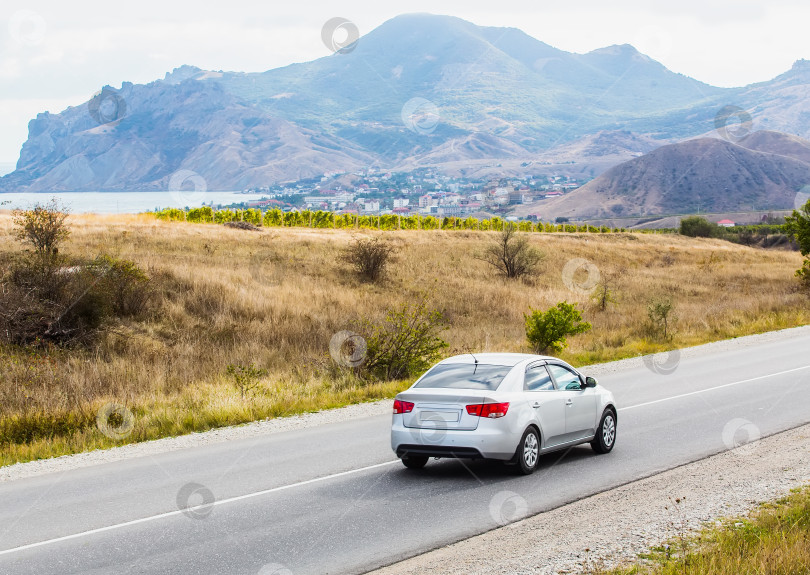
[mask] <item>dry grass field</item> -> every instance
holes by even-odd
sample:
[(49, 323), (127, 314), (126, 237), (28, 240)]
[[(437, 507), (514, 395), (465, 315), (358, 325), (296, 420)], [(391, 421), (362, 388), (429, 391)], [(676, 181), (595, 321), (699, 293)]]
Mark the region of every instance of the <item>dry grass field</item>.
[[(388, 308), (423, 298), (446, 317), (447, 355), (472, 351), (528, 351), (523, 319), (530, 307), (545, 309), (561, 301), (578, 302), (593, 330), (570, 339), (562, 358), (579, 365), (804, 324), (810, 319), (810, 298), (800, 291), (793, 272), (802, 265), (799, 253), (753, 249), (721, 241), (652, 234), (530, 234), (530, 242), (546, 254), (539, 274), (527, 280), (505, 280), (477, 258), (497, 232), (433, 231), (381, 232), (398, 250), (397, 261), (381, 284), (364, 284), (337, 258), (354, 237), (380, 232), (276, 228), (253, 232), (215, 225), (160, 222), (149, 216), (81, 216), (69, 218), (72, 233), (62, 252), (89, 257), (103, 253), (135, 261), (152, 279), (157, 291), (146, 318), (118, 324), (89, 349), (38, 349), (0, 348), (0, 465), (4, 464), (200, 430), (393, 395), (409, 382), (367, 383), (335, 365), (329, 354), (329, 340), (339, 330), (360, 328), (364, 320), (380, 323)], [(589, 280), (583, 267), (564, 280), (565, 265), (578, 257), (589, 261), (612, 280), (615, 303), (599, 312), (588, 290), (575, 289)], [(98, 409), (110, 402), (126, 406), (134, 414), (133, 429), (118, 440), (104, 436), (95, 425)], [(651, 338), (647, 329), (649, 300), (658, 297), (671, 297), (677, 319), (672, 339)], [(243, 398), (226, 372), (228, 364), (252, 364), (268, 370), (258, 389)], [(12, 236), (10, 215), (0, 214), (0, 253), (24, 249)]]

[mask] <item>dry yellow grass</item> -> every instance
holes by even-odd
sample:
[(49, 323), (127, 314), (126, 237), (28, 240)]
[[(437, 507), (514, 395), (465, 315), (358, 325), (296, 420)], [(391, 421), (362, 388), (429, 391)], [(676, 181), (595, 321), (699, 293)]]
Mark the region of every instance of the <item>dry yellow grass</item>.
[[(363, 319), (379, 321), (390, 307), (425, 296), (430, 307), (443, 311), (449, 325), (443, 335), (449, 355), (469, 351), (527, 351), (523, 315), (531, 307), (545, 309), (563, 300), (578, 302), (593, 330), (571, 339), (563, 356), (577, 365), (808, 323), (808, 299), (793, 274), (802, 262), (798, 253), (752, 249), (721, 241), (648, 234), (531, 234), (531, 243), (547, 254), (540, 275), (522, 282), (497, 278), (486, 264), (475, 257), (493, 237), (491, 232), (435, 231), (382, 232), (399, 250), (398, 260), (385, 281), (378, 285), (362, 284), (337, 260), (340, 250), (358, 235), (378, 232), (275, 228), (256, 233), (209, 225), (160, 222), (149, 216), (81, 216), (70, 217), (72, 233), (62, 252), (91, 257), (103, 253), (135, 261), (165, 288), (148, 320), (119, 325), (90, 351), (51, 350), (32, 353), (6, 347), (2, 351), (3, 369), (0, 384), (1, 421), (21, 440), (0, 446), (0, 464), (113, 444), (92, 427), (96, 410), (108, 401), (126, 404), (136, 415), (135, 429), (124, 441), (134, 441), (386, 396), (408, 383), (365, 386), (335, 368), (328, 355), (329, 340), (335, 332), (358, 326)], [(603, 274), (615, 274), (615, 303), (605, 313), (596, 310), (588, 294), (568, 289), (561, 272), (573, 257), (592, 261)], [(672, 297), (678, 318), (674, 337), (670, 342), (649, 341), (645, 327), (649, 299), (661, 295)], [(226, 365), (253, 363), (270, 370), (256, 396), (243, 401), (225, 373)], [(11, 235), (11, 217), (0, 214), (0, 252), (22, 249)], [(18, 430), (41, 422), (43, 431), (27, 437)], [(47, 414), (56, 416), (56, 423), (39, 421)]]

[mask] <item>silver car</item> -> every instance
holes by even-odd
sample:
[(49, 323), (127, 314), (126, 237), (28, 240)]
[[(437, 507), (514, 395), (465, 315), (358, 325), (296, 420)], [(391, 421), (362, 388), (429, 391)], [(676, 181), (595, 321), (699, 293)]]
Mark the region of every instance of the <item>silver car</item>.
[(407, 468), (418, 469), (424, 467), (430, 457), (495, 459), (514, 463), (522, 474), (531, 474), (537, 467), (540, 454), (589, 442), (597, 453), (609, 453), (616, 443), (617, 411), (612, 393), (597, 384), (593, 377), (585, 377), (567, 363), (552, 357), (523, 354), (487, 353), (455, 356), (441, 361), (419, 378), (412, 387), (395, 397), (391, 436), (392, 448)]

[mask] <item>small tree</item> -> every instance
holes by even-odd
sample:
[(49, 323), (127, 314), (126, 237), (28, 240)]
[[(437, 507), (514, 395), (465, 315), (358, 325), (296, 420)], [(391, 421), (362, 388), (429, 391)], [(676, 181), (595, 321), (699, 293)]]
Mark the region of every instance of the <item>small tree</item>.
[(801, 279), (805, 286), (810, 287), (810, 200), (808, 200), (800, 210), (794, 210), (791, 216), (785, 218), (787, 232), (798, 242), (800, 251), (805, 258), (802, 268), (796, 271), (796, 275)]
[(538, 264), (542, 261), (544, 255), (530, 245), (527, 235), (517, 234), (517, 226), (510, 221), (498, 235), (497, 239), (488, 245), (484, 253), (477, 257), (494, 267), (501, 274), (508, 278), (515, 278), (534, 273)]
[(445, 326), (442, 312), (428, 309), (425, 301), (414, 304), (405, 304), (401, 307), (388, 310), (385, 321), (382, 325), (372, 325), (367, 322), (365, 331), (370, 334), (367, 340), (367, 355), (362, 369), (383, 380), (393, 380), (419, 374), (432, 365), (440, 356), (442, 350), (449, 345), (438, 336)]
[(341, 260), (351, 265), (364, 281), (375, 282), (382, 277), (387, 267), (395, 258), (396, 250), (392, 244), (378, 237), (371, 239), (358, 239), (345, 248), (341, 256)]
[(681, 220), (680, 225), (679, 234), (692, 237), (718, 237), (721, 233), (719, 226), (700, 216), (691, 216)]
[(667, 297), (660, 297), (650, 301), (648, 305), (648, 315), (650, 322), (650, 330), (657, 335), (663, 336), (664, 339), (668, 339), (671, 335), (672, 327), (677, 319), (674, 313), (674, 304), (671, 298)]
[(258, 368), (253, 364), (248, 365), (234, 364), (227, 365), (227, 373), (233, 378), (235, 387), (239, 390), (242, 398), (245, 398), (248, 394), (253, 392), (259, 385), (260, 379), (267, 375), (267, 370), (262, 368)]
[(583, 321), (576, 304), (569, 304), (565, 302), (561, 302), (546, 311), (530, 309), (531, 312), (528, 316), (524, 314), (527, 338), (533, 349), (538, 353), (543, 353), (548, 351), (561, 352), (567, 345), (566, 337), (587, 332), (592, 327), (590, 323)]
[(595, 303), (597, 308), (602, 312), (606, 311), (609, 305), (616, 302), (613, 289), (614, 277), (612, 274), (603, 274), (595, 287), (591, 297)]
[(13, 215), (13, 222), (16, 228), (14, 234), (19, 240), (32, 246), (37, 254), (44, 257), (51, 258), (57, 253), (59, 244), (69, 236), (69, 231), (66, 224), (68, 214), (67, 210), (59, 205), (56, 199), (53, 199), (45, 205), (37, 204), (30, 210), (14, 210)]

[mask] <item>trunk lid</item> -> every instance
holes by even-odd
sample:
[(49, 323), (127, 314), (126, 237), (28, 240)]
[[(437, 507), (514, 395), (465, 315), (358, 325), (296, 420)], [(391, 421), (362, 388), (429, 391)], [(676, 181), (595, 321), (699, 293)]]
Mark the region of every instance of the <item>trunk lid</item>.
[(398, 394), (397, 399), (414, 403), (414, 409), (409, 413), (403, 414), (403, 425), (408, 428), (421, 429), (464, 430), (476, 430), (480, 419), (478, 416), (467, 414), (466, 405), (497, 402), (492, 396), (492, 392), (484, 390), (440, 389), (425, 388), (411, 390)]

